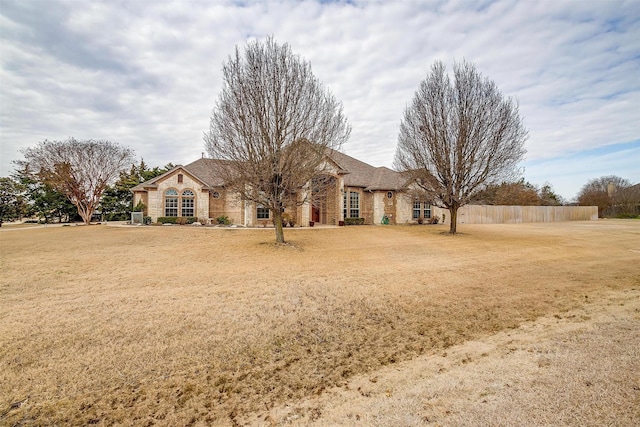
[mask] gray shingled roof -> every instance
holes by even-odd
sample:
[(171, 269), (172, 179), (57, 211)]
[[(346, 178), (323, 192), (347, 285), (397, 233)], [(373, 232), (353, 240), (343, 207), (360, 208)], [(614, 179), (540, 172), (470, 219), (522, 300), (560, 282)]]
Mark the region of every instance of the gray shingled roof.
[[(386, 167), (375, 167), (335, 150), (330, 150), (329, 156), (341, 170), (344, 175), (345, 186), (364, 188), (366, 190), (400, 190), (405, 186), (406, 180), (401, 174)], [(220, 165), (224, 160), (201, 158), (185, 166), (178, 165), (169, 171), (153, 179), (133, 187), (131, 191), (142, 191), (148, 188), (157, 188), (157, 183), (166, 176), (181, 168), (207, 186), (214, 187), (224, 185), (224, 180), (216, 173), (220, 170)]]
[(224, 186), (224, 181), (217, 173), (219, 170), (221, 164), (226, 161), (215, 159), (201, 158), (183, 167), (210, 187)]
[(353, 187), (361, 187), (367, 190), (398, 190), (404, 187), (406, 180), (401, 174), (386, 167), (375, 167), (340, 152), (333, 150), (328, 154), (340, 167), (348, 173), (344, 177), (345, 185)]
[(400, 190), (406, 187), (407, 181), (405, 177), (401, 174), (386, 167), (378, 167), (375, 172), (366, 190)]

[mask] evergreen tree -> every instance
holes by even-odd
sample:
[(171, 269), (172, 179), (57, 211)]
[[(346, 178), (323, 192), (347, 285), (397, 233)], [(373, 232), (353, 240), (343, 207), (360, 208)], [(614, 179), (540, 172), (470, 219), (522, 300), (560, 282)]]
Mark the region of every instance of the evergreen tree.
[(28, 165), (21, 163), (17, 163), (21, 168), (15, 171), (13, 178), (20, 186), (22, 193), (23, 203), (22, 214), (25, 216), (35, 216), (47, 223), (51, 223), (55, 218), (60, 222), (75, 220), (79, 218), (77, 214), (77, 209), (68, 199), (65, 195), (54, 189), (52, 186), (42, 182), (29, 169)]
[(22, 187), (19, 183), (12, 179), (7, 177), (0, 177), (0, 227), (4, 221), (13, 221), (19, 219), (23, 216), (25, 210), (23, 192)]
[(129, 218), (130, 213), (134, 207), (132, 206), (133, 196), (131, 189), (139, 184), (154, 178), (173, 168), (173, 164), (169, 163), (162, 168), (159, 167), (149, 168), (146, 164), (142, 158), (139, 165), (132, 164), (128, 171), (120, 173), (119, 179), (111, 186), (106, 189), (101, 200), (101, 209), (107, 220), (125, 220)]

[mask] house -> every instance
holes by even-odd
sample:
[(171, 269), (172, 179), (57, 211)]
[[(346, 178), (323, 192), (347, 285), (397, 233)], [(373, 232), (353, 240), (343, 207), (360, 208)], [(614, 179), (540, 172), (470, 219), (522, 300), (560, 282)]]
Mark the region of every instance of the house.
[[(433, 211), (428, 203), (413, 200), (404, 190), (407, 181), (401, 174), (385, 167), (375, 167), (340, 152), (331, 150), (328, 154), (323, 172), (330, 185), (323, 187), (322, 194), (313, 194), (310, 201), (296, 208), (287, 208), (286, 212), (295, 218), (296, 224), (303, 226), (312, 223), (340, 225), (348, 218), (363, 218), (365, 224), (401, 224), (415, 222), (420, 218), (430, 219)], [(154, 223), (161, 217), (196, 217), (202, 223), (215, 223), (217, 217), (227, 216), (233, 224), (245, 226), (262, 226), (271, 223), (269, 210), (252, 202), (240, 200), (237, 194), (226, 191), (223, 180), (218, 176), (222, 160), (201, 158), (185, 166), (179, 165), (159, 176), (132, 188), (134, 206), (141, 202), (145, 205), (145, 213)]]
[[(358, 218), (365, 224), (406, 224), (426, 222), (433, 218), (439, 218), (443, 224), (448, 224), (451, 218), (447, 210), (433, 206), (427, 201), (415, 200), (408, 190), (410, 186), (403, 175), (385, 167), (375, 167), (340, 152), (331, 150), (327, 156), (320, 175), (324, 184), (316, 194), (313, 182), (297, 196), (309, 200), (300, 206), (285, 209), (298, 226), (307, 226), (311, 223), (338, 225), (348, 222), (350, 218)], [(141, 202), (145, 205), (144, 214), (156, 223), (160, 217), (196, 217), (202, 224), (216, 223), (217, 218), (226, 216), (232, 224), (249, 227), (272, 225), (271, 213), (268, 209), (253, 202), (241, 200), (238, 194), (226, 190), (225, 183), (218, 174), (224, 161), (215, 159), (201, 158), (185, 166), (179, 165), (159, 176), (132, 188), (134, 206)], [(463, 224), (482, 224), (592, 220), (597, 219), (597, 206), (502, 206), (464, 205), (458, 212), (458, 223)]]

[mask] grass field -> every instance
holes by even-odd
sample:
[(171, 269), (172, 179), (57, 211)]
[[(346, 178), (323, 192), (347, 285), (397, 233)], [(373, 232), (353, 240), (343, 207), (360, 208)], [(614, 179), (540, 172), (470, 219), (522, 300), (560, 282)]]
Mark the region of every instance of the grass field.
[[(237, 425), (304, 424), (331, 419), (331, 406), (322, 397), (341, 389), (350, 390), (355, 378), (375, 378), (381, 371), (422, 358), (437, 357), (466, 343), (486, 340), (542, 318), (563, 318), (606, 295), (632, 293), (640, 289), (640, 223), (633, 220), (507, 225), (463, 225), (458, 236), (445, 235), (446, 226), (373, 226), (284, 230), (290, 245), (274, 246), (274, 231), (183, 227), (128, 227), (90, 226), (0, 231), (0, 425)], [(624, 423), (636, 420), (640, 391), (640, 380), (637, 372), (622, 372), (632, 394), (612, 397), (620, 406), (602, 409)], [(398, 421), (397, 426), (432, 422), (424, 417), (417, 421)], [(630, 322), (632, 330), (639, 325), (640, 310)], [(438, 425), (447, 425), (445, 410), (441, 411)], [(300, 404), (294, 417), (284, 409)], [(620, 367), (623, 371), (639, 361), (631, 360)], [(369, 417), (366, 425), (384, 425)]]

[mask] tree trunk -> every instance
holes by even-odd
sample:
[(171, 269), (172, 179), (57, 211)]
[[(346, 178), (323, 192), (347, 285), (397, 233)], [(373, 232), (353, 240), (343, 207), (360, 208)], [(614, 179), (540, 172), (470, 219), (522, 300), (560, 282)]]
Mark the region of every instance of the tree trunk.
[(282, 212), (280, 209), (276, 209), (278, 210), (273, 211), (273, 220), (275, 228), (276, 238), (276, 242), (279, 243), (285, 243), (284, 236), (284, 234), (282, 222)]
[(456, 234), (457, 230), (457, 212), (459, 208), (460, 207), (456, 204), (453, 205), (449, 207), (450, 217), (450, 228), (449, 233), (452, 234)]
[(91, 215), (89, 212), (82, 210), (83, 211), (79, 213), (84, 221), (85, 225), (90, 225)]
[(89, 206), (84, 206), (80, 204), (76, 205), (78, 212), (78, 213), (81, 217), (86, 225), (90, 225), (90, 222), (93, 211)]

